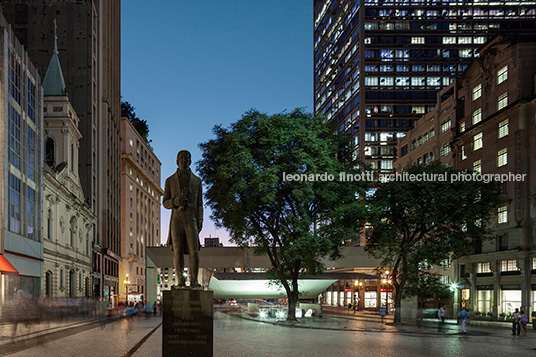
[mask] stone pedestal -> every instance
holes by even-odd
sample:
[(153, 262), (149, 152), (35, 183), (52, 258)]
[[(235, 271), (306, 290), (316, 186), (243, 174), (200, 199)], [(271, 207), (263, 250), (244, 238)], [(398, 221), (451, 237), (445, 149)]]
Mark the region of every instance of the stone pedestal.
[(163, 332), (162, 357), (181, 356), (213, 356), (213, 292), (199, 289), (182, 288), (177, 290), (164, 291), (163, 300)]

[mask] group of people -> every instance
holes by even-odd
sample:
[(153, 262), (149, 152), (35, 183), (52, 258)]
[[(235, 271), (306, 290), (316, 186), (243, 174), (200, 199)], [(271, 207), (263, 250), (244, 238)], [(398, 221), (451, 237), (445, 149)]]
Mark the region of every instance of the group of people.
[(512, 315), (512, 335), (522, 336), (526, 337), (527, 335), (527, 325), (529, 321), (529, 320), (527, 316), (524, 311), (520, 311), (517, 307)]

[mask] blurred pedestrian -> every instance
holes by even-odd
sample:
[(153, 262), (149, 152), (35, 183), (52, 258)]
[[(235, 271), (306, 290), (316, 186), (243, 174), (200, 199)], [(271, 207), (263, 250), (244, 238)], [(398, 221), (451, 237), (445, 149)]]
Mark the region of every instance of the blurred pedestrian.
[(443, 304), (438, 311), (438, 315), (439, 321), (438, 328), (439, 332), (444, 330), (446, 313), (446, 306), (447, 305)]
[(515, 335), (519, 336), (520, 334), (520, 321), (521, 315), (518, 308), (517, 307), (512, 315), (512, 335), (516, 336)]
[(526, 337), (527, 335), (527, 325), (529, 321), (528, 317), (527, 316), (524, 311), (521, 311), (520, 314), (519, 324), (520, 326), (520, 336)]
[(423, 309), (421, 304), (419, 302), (416, 312), (416, 321), (417, 327), (421, 328), (422, 326), (424, 314)]
[(157, 303), (158, 302), (154, 301), (153, 306), (153, 315), (156, 316), (157, 312)]
[(458, 313), (458, 316), (461, 329), (462, 333), (465, 334), (467, 333), (466, 326), (467, 325), (468, 313), (467, 308), (463, 308), (463, 310)]

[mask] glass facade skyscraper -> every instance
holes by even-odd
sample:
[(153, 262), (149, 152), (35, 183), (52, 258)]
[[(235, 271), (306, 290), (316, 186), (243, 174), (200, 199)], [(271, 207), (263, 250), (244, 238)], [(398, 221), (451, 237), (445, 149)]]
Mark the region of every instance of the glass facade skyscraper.
[(536, 1), (421, 0), (314, 0), (314, 100), (315, 112), (324, 114), (337, 125), (340, 131), (349, 133), (353, 137), (357, 156), (378, 171), (391, 171), (393, 162), (396, 157), (395, 147), (397, 138), (403, 136), (413, 126), (413, 122), (432, 109), (436, 101), (437, 92), (462, 73), (478, 55), (476, 49), (499, 33), (533, 32), (536, 27)]

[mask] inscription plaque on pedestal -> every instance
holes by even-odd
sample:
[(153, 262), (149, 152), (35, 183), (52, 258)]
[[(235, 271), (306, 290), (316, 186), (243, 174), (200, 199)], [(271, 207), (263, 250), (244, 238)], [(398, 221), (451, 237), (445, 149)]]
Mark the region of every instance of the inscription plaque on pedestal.
[(163, 300), (163, 332), (162, 357), (179, 356), (213, 356), (213, 292), (194, 289), (183, 288), (169, 291), (164, 291)]

